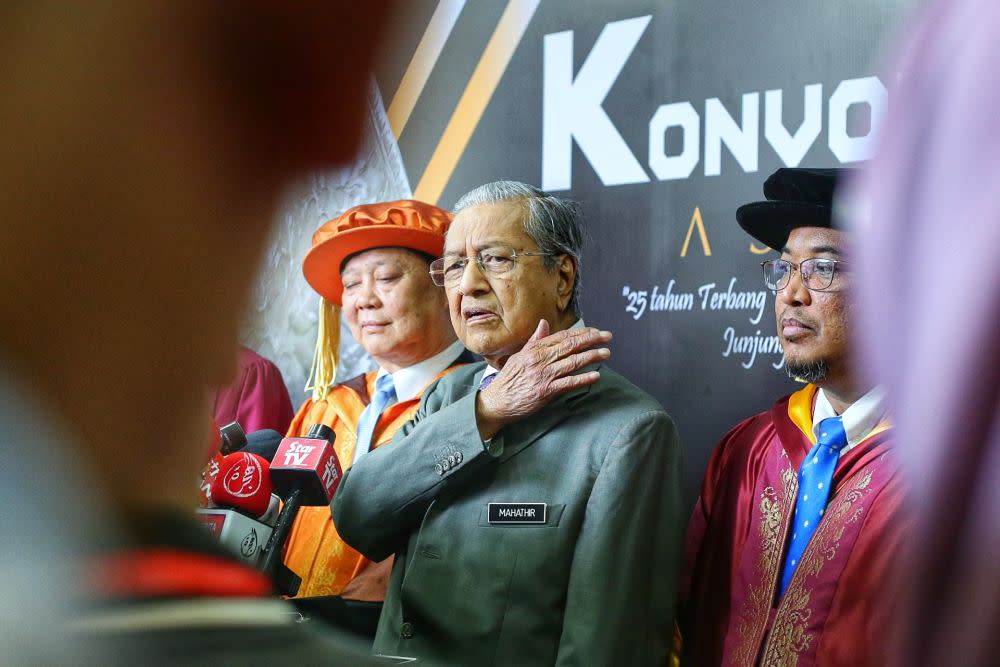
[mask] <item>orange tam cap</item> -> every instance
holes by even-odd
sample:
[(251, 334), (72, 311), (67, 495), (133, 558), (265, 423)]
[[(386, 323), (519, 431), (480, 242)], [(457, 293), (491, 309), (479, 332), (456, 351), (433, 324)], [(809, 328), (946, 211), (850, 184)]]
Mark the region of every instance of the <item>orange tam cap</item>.
[(322, 225), (313, 235), (312, 245), (303, 262), (303, 273), (309, 284), (326, 300), (338, 306), (342, 305), (343, 285), (340, 274), (342, 262), (355, 253), (379, 247), (401, 247), (419, 251), (438, 258), (443, 253), (445, 234), (452, 219), (451, 213), (435, 206), (414, 200), (400, 200), (391, 202), (360, 205), (349, 209), (340, 216)]

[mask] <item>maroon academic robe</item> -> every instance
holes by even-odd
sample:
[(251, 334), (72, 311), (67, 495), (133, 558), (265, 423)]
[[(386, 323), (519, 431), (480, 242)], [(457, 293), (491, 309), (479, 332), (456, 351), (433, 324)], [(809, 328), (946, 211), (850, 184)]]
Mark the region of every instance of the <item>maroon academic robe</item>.
[(246, 347), (241, 347), (238, 375), (230, 385), (217, 390), (213, 414), (215, 423), (221, 426), (237, 420), (246, 433), (263, 429), (273, 429), (282, 434), (286, 433), (294, 415), (288, 391), (279, 369), (274, 363)]
[(711, 458), (686, 537), (679, 617), (683, 644), (683, 664), (701, 667), (716, 665), (783, 665), (858, 666), (887, 664), (887, 633), (895, 599), (892, 582), (908, 523), (903, 514), (903, 483), (890, 451), (891, 432), (887, 423), (879, 424), (866, 439), (841, 456), (834, 474), (833, 492), (826, 511), (783, 596), (776, 600), (796, 501), (798, 468), (814, 444), (812, 413), (816, 387), (811, 385), (779, 401), (772, 409), (741, 422), (724, 437)]

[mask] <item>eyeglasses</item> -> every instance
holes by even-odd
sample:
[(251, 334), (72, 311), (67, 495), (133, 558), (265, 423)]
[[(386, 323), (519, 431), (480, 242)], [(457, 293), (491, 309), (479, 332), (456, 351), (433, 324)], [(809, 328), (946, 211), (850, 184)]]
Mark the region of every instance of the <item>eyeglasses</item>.
[(806, 288), (812, 291), (824, 291), (830, 288), (837, 273), (844, 269), (837, 265), (845, 265), (845, 261), (823, 258), (809, 258), (798, 264), (779, 259), (766, 260), (761, 263), (766, 287), (775, 292), (779, 291), (788, 285), (792, 273), (797, 269)]
[(510, 273), (515, 266), (517, 257), (538, 256), (557, 256), (553, 253), (539, 252), (517, 252), (510, 248), (493, 248), (481, 251), (472, 257), (448, 256), (434, 260), (430, 265), (430, 274), (435, 285), (443, 287), (452, 287), (460, 282), (470, 261), (474, 261), (485, 275), (492, 277), (501, 277)]

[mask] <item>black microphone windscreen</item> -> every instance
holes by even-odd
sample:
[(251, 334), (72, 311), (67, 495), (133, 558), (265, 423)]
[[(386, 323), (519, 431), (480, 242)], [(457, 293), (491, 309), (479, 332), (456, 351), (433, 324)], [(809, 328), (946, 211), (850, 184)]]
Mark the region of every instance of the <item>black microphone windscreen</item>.
[(257, 454), (266, 459), (269, 463), (272, 462), (279, 446), (284, 437), (276, 431), (271, 429), (263, 429), (246, 434), (247, 445), (241, 451)]

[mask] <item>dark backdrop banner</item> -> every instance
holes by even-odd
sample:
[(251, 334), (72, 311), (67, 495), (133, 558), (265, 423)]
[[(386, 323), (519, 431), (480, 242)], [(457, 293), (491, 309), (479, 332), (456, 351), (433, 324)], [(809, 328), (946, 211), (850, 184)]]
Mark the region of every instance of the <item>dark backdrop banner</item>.
[(582, 268), (585, 322), (614, 331), (612, 367), (655, 396), (675, 418), (685, 449), (685, 489), (692, 502), (709, 455), (720, 437), (738, 421), (765, 408), (797, 385), (785, 376), (773, 313), (773, 296), (762, 288), (760, 262), (772, 254), (756, 245), (736, 226), (734, 211), (741, 204), (762, 198), (762, 182), (781, 166), (857, 166), (871, 155), (874, 135), (889, 100), (875, 66), (889, 36), (901, 26), (913, 3), (876, 0), (723, 2), (719, 1), (563, 0), (462, 1), (416, 2), (377, 78), (415, 197), (448, 207), (471, 188), (499, 178), (524, 181), (581, 202), (589, 232)]

